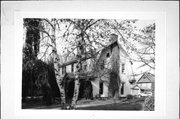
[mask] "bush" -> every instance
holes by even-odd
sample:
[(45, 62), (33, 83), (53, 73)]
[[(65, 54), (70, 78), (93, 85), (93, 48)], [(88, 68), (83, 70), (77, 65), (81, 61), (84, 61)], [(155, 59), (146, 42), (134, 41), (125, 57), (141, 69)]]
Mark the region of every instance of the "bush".
[(144, 105), (143, 107), (145, 111), (154, 111), (154, 96), (149, 96), (145, 98)]
[(129, 100), (133, 99), (133, 95), (129, 94), (127, 96), (128, 101)]
[(59, 97), (59, 90), (56, 81), (53, 64), (48, 63), (48, 64), (44, 62), (41, 60), (30, 60), (32, 61), (28, 61), (23, 64), (22, 79), (22, 98), (25, 99), (25, 97), (29, 96), (31, 97), (36, 96), (34, 97), (43, 96), (43, 99), (48, 105), (53, 103), (55, 97)]

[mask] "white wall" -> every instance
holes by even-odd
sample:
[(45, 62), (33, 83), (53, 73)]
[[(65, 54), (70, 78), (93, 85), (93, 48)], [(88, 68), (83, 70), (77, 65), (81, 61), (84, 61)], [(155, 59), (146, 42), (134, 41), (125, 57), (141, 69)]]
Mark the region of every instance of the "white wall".
[(66, 67), (66, 71), (67, 73), (71, 73), (71, 65), (67, 65)]
[(140, 83), (139, 86), (146, 87), (150, 89), (151, 89), (152, 83)]
[[(121, 81), (125, 82), (124, 83), (124, 93), (125, 94), (121, 95), (121, 88), (119, 93), (120, 95), (121, 96), (128, 96), (126, 95), (131, 94), (131, 88), (132, 86), (129, 82), (129, 80), (133, 77), (131, 76), (132, 74), (131, 63), (130, 63), (128, 58), (124, 53), (120, 51), (120, 56), (119, 54), (120, 58), (120, 61), (119, 74)], [(124, 71), (122, 74), (122, 64), (124, 64)]]
[(91, 82), (93, 90), (93, 97), (99, 96), (99, 79), (98, 78), (92, 81)]
[(108, 97), (108, 91), (109, 93), (108, 88), (109, 84), (107, 82), (103, 82), (103, 95), (102, 93), (101, 97)]

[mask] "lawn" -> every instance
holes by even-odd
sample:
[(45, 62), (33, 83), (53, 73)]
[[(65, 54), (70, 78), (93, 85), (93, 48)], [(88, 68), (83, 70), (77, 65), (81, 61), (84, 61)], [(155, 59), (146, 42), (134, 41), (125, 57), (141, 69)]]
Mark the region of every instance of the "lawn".
[[(132, 99), (129, 100), (125, 98), (126, 99), (121, 99), (114, 101), (113, 99), (101, 100), (97, 99), (91, 100), (82, 100), (78, 101), (76, 110), (133, 110), (142, 110), (142, 102), (144, 102), (144, 98), (140, 98)], [(59, 103), (55, 103), (51, 105), (45, 105), (45, 103), (41, 100), (31, 101), (31, 100), (25, 103), (22, 103), (22, 109), (60, 109), (60, 107)]]
[(100, 105), (96, 106), (82, 107), (77, 108), (77, 110), (142, 110), (142, 105), (139, 103), (115, 103), (113, 104)]

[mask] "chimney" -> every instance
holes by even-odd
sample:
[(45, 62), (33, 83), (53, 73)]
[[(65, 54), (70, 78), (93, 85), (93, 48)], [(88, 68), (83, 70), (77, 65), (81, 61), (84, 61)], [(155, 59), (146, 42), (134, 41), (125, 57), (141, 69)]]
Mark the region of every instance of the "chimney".
[(118, 35), (115, 34), (111, 34), (110, 37), (110, 43), (112, 43), (118, 40)]

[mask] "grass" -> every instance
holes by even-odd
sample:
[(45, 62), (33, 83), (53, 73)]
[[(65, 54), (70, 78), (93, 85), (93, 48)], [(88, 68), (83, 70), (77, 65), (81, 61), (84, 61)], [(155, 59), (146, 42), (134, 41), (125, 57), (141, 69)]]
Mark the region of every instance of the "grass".
[[(142, 110), (142, 102), (144, 102), (144, 98), (135, 98), (131, 99), (123, 98), (114, 102), (114, 100), (112, 99), (101, 100), (97, 99), (91, 100), (79, 100), (77, 104), (78, 105), (76, 109), (77, 110)], [(58, 101), (60, 99), (56, 99), (55, 103), (54, 103), (51, 105), (47, 105), (41, 100), (30, 100), (26, 102), (22, 103), (22, 109), (60, 109), (60, 103)]]
[(142, 110), (142, 105), (139, 103), (113, 103), (115, 104), (100, 105), (96, 106), (82, 107), (77, 108), (77, 110)]
[(38, 98), (34, 99), (26, 99), (26, 101), (22, 101), (22, 109), (27, 109), (39, 107), (42, 107), (54, 105), (59, 105), (60, 104), (59, 100), (61, 100), (59, 98), (55, 98), (55, 99), (54, 103), (50, 104), (48, 104), (41, 98)]

